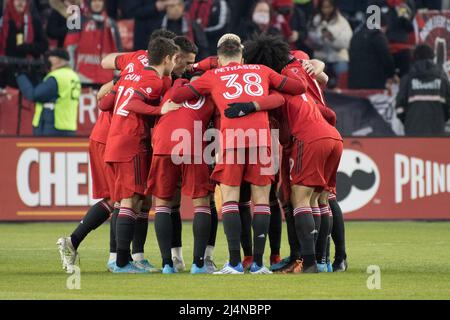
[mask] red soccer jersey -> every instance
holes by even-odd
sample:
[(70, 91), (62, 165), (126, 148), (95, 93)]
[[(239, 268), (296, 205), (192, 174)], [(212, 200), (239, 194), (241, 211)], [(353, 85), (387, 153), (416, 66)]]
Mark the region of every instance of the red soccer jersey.
[[(115, 102), (113, 115), (111, 121), (105, 153), (105, 161), (110, 162), (125, 162), (129, 161), (138, 153), (148, 150), (150, 141), (149, 137), (150, 131), (146, 116), (132, 112), (127, 110), (127, 106), (143, 101), (148, 104), (158, 104), (163, 86), (163, 82), (155, 70), (146, 68), (140, 72), (128, 74), (122, 77), (116, 84), (114, 88), (116, 92)], [(152, 108), (150, 105), (147, 107)]]
[[(202, 97), (183, 102), (181, 108), (175, 111), (170, 112), (160, 117), (152, 132), (152, 140), (153, 154), (166, 155), (172, 154), (178, 144), (180, 144), (180, 140), (185, 139), (184, 135), (182, 138), (178, 137), (179, 140), (173, 141), (172, 135), (175, 131), (180, 129), (185, 132), (189, 132), (190, 138), (190, 150), (177, 151), (176, 154), (183, 155), (190, 155), (201, 156), (205, 143), (202, 142), (203, 134), (206, 129), (214, 111), (214, 104), (211, 98), (202, 96)], [(161, 104), (162, 105), (169, 99), (173, 89), (170, 89), (165, 95)], [(194, 140), (196, 138), (201, 140)], [(199, 148), (198, 145), (203, 146)]]
[[(229, 106), (229, 104), (237, 102), (247, 102), (254, 101), (256, 97), (269, 96), (269, 88), (278, 89), (282, 89), (288, 79), (265, 66), (261, 65), (243, 65), (236, 63), (231, 63), (226, 66), (207, 71), (199, 79), (188, 85), (198, 96), (206, 95), (210, 95), (220, 112), (220, 129), (223, 139), (222, 147), (226, 148), (270, 146), (270, 131), (268, 115), (267, 111), (256, 112), (241, 118), (236, 118), (232, 119), (225, 117), (224, 112)], [(177, 102), (177, 90), (174, 90), (172, 97), (175, 102)], [(240, 140), (244, 137), (244, 141)]]
[[(117, 56), (115, 60), (115, 65), (116, 69), (121, 71), (119, 76), (122, 76), (131, 73), (137, 73), (149, 66), (148, 53), (146, 50), (137, 50), (139, 51), (132, 52), (125, 54)], [(172, 85), (172, 80), (171, 76), (166, 76), (162, 78), (164, 84), (162, 94), (164, 94)]]
[(112, 112), (110, 111), (106, 111), (104, 112), (100, 112), (100, 113), (90, 135), (90, 139), (101, 143), (106, 144), (109, 130), (111, 122)]
[(324, 138), (330, 138), (338, 140), (342, 140), (342, 138), (337, 130), (326, 121), (321, 114), (319, 109), (312, 100), (311, 96), (307, 94), (302, 94), (304, 95), (290, 96), (285, 95), (286, 101), (286, 112), (290, 128), (292, 133), (296, 138), (305, 142), (306, 143), (312, 142)]
[(316, 79), (312, 77), (306, 72), (301, 63), (298, 57), (304, 57), (300, 60), (306, 60), (305, 58), (309, 59), (308, 55), (300, 51), (294, 51), (290, 53), (293, 54), (293, 60), (283, 69), (281, 73), (285, 75), (288, 70), (292, 73), (301, 75), (308, 83), (308, 87), (307, 92), (311, 95), (314, 100), (315, 104), (320, 104), (326, 106), (322, 90), (319, 84)]

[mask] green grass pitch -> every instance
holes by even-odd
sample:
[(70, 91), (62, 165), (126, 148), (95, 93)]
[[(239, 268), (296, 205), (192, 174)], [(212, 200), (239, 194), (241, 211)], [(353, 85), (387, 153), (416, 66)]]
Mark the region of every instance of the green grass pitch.
[[(248, 274), (236, 276), (192, 275), (186, 272), (174, 275), (148, 274), (140, 275), (116, 275), (107, 272), (105, 266), (108, 255), (109, 225), (105, 224), (89, 235), (79, 250), (81, 258), (81, 290), (69, 290), (66, 286), (67, 275), (62, 271), (55, 243), (59, 236), (70, 234), (76, 223), (66, 223), (0, 224), (0, 299), (202, 299), (411, 299), (450, 299), (450, 222), (347, 222), (346, 227), (350, 270), (345, 273), (302, 275), (273, 275), (253, 276)], [(160, 264), (160, 259), (152, 223), (150, 223), (145, 255), (155, 264)], [(189, 269), (192, 249), (192, 224), (186, 221), (183, 226), (184, 256)], [(366, 268), (370, 265), (378, 265), (381, 270), (381, 289), (369, 290), (366, 285), (369, 275)], [(222, 225), (219, 226), (215, 260), (219, 266), (226, 261), (226, 245)], [(288, 253), (286, 233), (283, 229), (282, 253)]]

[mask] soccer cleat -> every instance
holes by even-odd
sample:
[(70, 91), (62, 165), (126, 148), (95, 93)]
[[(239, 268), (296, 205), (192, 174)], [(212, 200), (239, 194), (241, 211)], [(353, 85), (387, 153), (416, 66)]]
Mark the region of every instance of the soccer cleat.
[(316, 263), (310, 266), (305, 268), (306, 267), (303, 267), (302, 272), (303, 273), (318, 273), (319, 271)]
[(140, 268), (134, 263), (133, 262), (129, 262), (123, 267), (118, 267), (116, 263), (115, 262), (113, 269), (110, 271), (113, 273), (117, 273), (136, 274), (140, 274), (149, 273), (147, 270)]
[(270, 270), (273, 271), (279, 271), (281, 269), (285, 267), (292, 262), (291, 259), (290, 255), (289, 257), (284, 258), (277, 263), (270, 266)]
[(268, 269), (268, 268), (263, 265), (264, 266), (258, 266), (255, 262), (253, 263), (252, 264), (250, 270), (250, 274), (273, 274), (273, 272)]
[(113, 272), (113, 270), (116, 264), (116, 261), (114, 260), (110, 261), (108, 261), (107, 265), (107, 269), (109, 272)]
[(212, 257), (205, 257), (204, 262), (205, 268), (206, 266), (206, 272), (207, 274), (211, 274), (217, 271), (217, 268), (214, 262), (211, 258)]
[(220, 271), (219, 269), (219, 271), (212, 273), (216, 275), (227, 274), (244, 274), (244, 269), (242, 263), (239, 263), (236, 267), (232, 267), (229, 263), (226, 263)]
[(56, 244), (57, 244), (59, 252), (61, 257), (63, 269), (65, 269), (67, 273), (73, 273), (73, 267), (75, 266), (77, 257), (78, 257), (78, 254), (76, 250), (73, 246), (71, 242), (71, 238), (69, 237), (63, 237), (58, 239)]
[(207, 272), (205, 264), (204, 266), (200, 268), (194, 263), (195, 264), (192, 264), (190, 271), (191, 274), (206, 274)]
[(243, 261), (242, 262), (242, 263), (244, 270), (249, 270), (253, 262), (253, 256), (245, 256)]
[(319, 273), (324, 273), (328, 272), (327, 265), (326, 263), (319, 263), (318, 262), (317, 267)]
[(335, 260), (332, 265), (333, 272), (343, 272), (347, 271), (348, 267), (348, 264), (346, 259), (342, 259), (344, 260)]
[(275, 265), (281, 262), (281, 258), (280, 255), (271, 255), (270, 258), (270, 263), (271, 267), (273, 265)]
[(333, 273), (333, 267), (330, 261), (328, 261), (327, 264), (327, 272), (331, 273), (332, 271)]
[(182, 257), (174, 256), (172, 257), (173, 265), (178, 271), (184, 271), (186, 268), (184, 260)]
[(162, 270), (162, 274), (173, 274), (178, 273), (178, 269), (176, 267), (172, 267), (168, 264), (164, 265), (164, 266)]
[(158, 273), (162, 271), (153, 265), (146, 259), (143, 260), (138, 261), (134, 261), (134, 264), (139, 268), (144, 269), (150, 273)]
[(302, 260), (297, 259), (293, 261), (292, 261), (283, 267), (273, 272), (286, 274), (288, 273), (292, 273), (296, 274), (298, 273), (302, 273), (303, 268), (303, 264)]

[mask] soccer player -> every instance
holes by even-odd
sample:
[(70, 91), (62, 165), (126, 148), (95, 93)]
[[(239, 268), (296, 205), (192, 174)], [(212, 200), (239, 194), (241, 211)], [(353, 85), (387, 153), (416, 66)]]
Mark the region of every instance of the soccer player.
[[(210, 199), (209, 194), (214, 190), (210, 184), (208, 164), (203, 160), (203, 149), (205, 145), (202, 141), (202, 137), (213, 114), (214, 106), (211, 98), (200, 97), (192, 100), (183, 102), (182, 108), (161, 117), (155, 126), (152, 134), (153, 158), (148, 180), (148, 193), (153, 195), (156, 201), (155, 230), (162, 257), (163, 274), (174, 273), (178, 271), (173, 264), (171, 252), (172, 240), (172, 202), (176, 192), (178, 184), (181, 180), (181, 193), (192, 199), (194, 207), (194, 219), (193, 224), (194, 242), (193, 263), (191, 269), (191, 274), (206, 273), (206, 267), (204, 263), (204, 257), (210, 234), (211, 222)], [(162, 103), (168, 100), (174, 89), (170, 89), (166, 94)], [(199, 140), (195, 139), (196, 135), (201, 135)], [(193, 77), (191, 81), (195, 81), (197, 77)]]
[(175, 65), (175, 57), (178, 52), (178, 48), (172, 40), (164, 38), (157, 38), (150, 41), (147, 52), (149, 66), (137, 73), (129, 73), (118, 81), (115, 86), (116, 96), (114, 104), (114, 109), (105, 152), (105, 161), (112, 166), (114, 173), (114, 200), (120, 201), (120, 209), (117, 219), (116, 231), (117, 247), (117, 257), (116, 264), (113, 268), (114, 273), (139, 273), (146, 272), (146, 269), (140, 269), (134, 263), (129, 263), (130, 245), (134, 235), (137, 213), (140, 212), (143, 197), (145, 193), (146, 183), (150, 161), (150, 129), (147, 123), (145, 115), (160, 115), (164, 107), (152, 107), (147, 104), (158, 105), (164, 86), (162, 78), (171, 74)]
[[(306, 90), (303, 82), (283, 76), (264, 66), (258, 65), (242, 65), (242, 46), (238, 37), (234, 35), (225, 35), (219, 43), (218, 52), (220, 68), (208, 71), (193, 83), (186, 86), (177, 87), (172, 95), (172, 99), (175, 103), (204, 95), (211, 95), (221, 114), (220, 129), (223, 140), (221, 146), (222, 152), (221, 157), (225, 162), (217, 164), (212, 175), (212, 179), (220, 182), (223, 203), (222, 210), (224, 228), (228, 243), (230, 260), (218, 274), (243, 274), (240, 251), (241, 223), (238, 206), (240, 185), (244, 181), (251, 183), (252, 197), (255, 203), (253, 220), (254, 248), (253, 253), (254, 261), (250, 270), (251, 274), (266, 274), (271, 273), (263, 264), (263, 257), (270, 219), (269, 192), (273, 177), (269, 172), (264, 172), (268, 167), (267, 163), (263, 164), (262, 157), (270, 157), (270, 135), (268, 115), (266, 111), (255, 113), (244, 119), (229, 119), (224, 116), (227, 108), (234, 103), (249, 102), (256, 97), (268, 96), (271, 88), (294, 94), (301, 94)], [(264, 132), (265, 136), (260, 138), (255, 135), (244, 137), (251, 132)], [(246, 112), (238, 107), (238, 114)], [(237, 155), (238, 164), (234, 163)], [(258, 153), (263, 156), (258, 157)]]
[[(299, 269), (296, 261), (299, 247), (292, 235), (296, 234), (302, 246), (303, 264), (303, 272), (316, 272), (314, 237), (311, 235), (317, 233), (322, 218), (318, 203), (320, 197), (321, 208), (324, 213), (323, 218), (329, 221), (327, 205), (328, 194), (326, 192), (321, 198), (319, 191), (328, 186), (335, 184), (335, 177), (340, 157), (339, 148), (343, 149), (340, 136), (335, 129), (326, 122), (320, 112), (325, 115), (334, 114), (328, 111), (323, 102), (323, 97), (315, 77), (324, 82), (327, 78), (320, 67), (316, 69), (311, 65), (289, 57), (289, 47), (281, 38), (262, 36), (246, 44), (246, 59), (251, 62), (267, 64), (276, 70), (282, 70), (282, 75), (287, 69), (300, 76), (308, 78), (308, 90), (306, 95), (302, 95), (301, 100), (294, 97), (288, 100), (284, 114), (288, 119), (290, 129), (296, 143), (295, 143), (291, 151), (287, 145), (290, 154), (289, 158), (290, 176), (294, 206), (294, 219), (290, 215), (289, 208), (287, 204), (286, 220), (288, 224), (288, 236), (291, 249), (290, 261), (283, 261), (282, 271)], [(323, 152), (315, 141), (319, 141), (324, 145), (326, 140), (329, 144), (330, 159), (321, 159), (320, 156)], [(323, 185), (323, 177), (327, 177), (326, 185)], [(325, 225), (324, 230), (327, 235), (329, 228)], [(323, 172), (325, 165), (328, 165), (327, 172)], [(312, 161), (312, 156), (316, 157), (316, 161)], [(319, 216), (312, 220), (314, 214)], [(303, 126), (303, 130), (298, 128)], [(306, 232), (311, 228), (310, 232)]]
[[(111, 120), (111, 112), (101, 112), (89, 138), (89, 151), (90, 165), (93, 187), (93, 199), (102, 199), (90, 208), (77, 227), (69, 237), (62, 237), (58, 239), (57, 244), (63, 264), (63, 268), (69, 273), (73, 273), (73, 268), (76, 262), (78, 255), (77, 249), (86, 236), (92, 231), (96, 229), (110, 217), (114, 207), (114, 203), (111, 199), (111, 195), (113, 174), (110, 168), (104, 161), (104, 154), (107, 136)], [(102, 91), (110, 91), (112, 83), (108, 83), (102, 86)]]

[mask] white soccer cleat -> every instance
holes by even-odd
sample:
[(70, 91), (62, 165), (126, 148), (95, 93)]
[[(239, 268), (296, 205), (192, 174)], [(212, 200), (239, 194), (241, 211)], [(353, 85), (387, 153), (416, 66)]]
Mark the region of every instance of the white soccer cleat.
[(57, 244), (59, 252), (61, 257), (63, 268), (64, 269), (65, 269), (67, 273), (73, 273), (76, 260), (78, 256), (78, 254), (76, 250), (72, 245), (70, 237), (63, 237), (58, 239)]
[(172, 259), (174, 268), (179, 271), (184, 271), (186, 268), (185, 263), (183, 257), (173, 256)]
[(226, 263), (221, 270), (218, 271), (213, 273), (215, 275), (234, 274), (244, 274), (244, 270), (242, 265), (240, 262), (236, 267), (232, 267), (229, 263)]
[(262, 274), (273, 274), (273, 272), (269, 270), (266, 266), (261, 266), (263, 267), (258, 266), (255, 262), (251, 265), (250, 272), (250, 274), (255, 274), (253, 275)]

